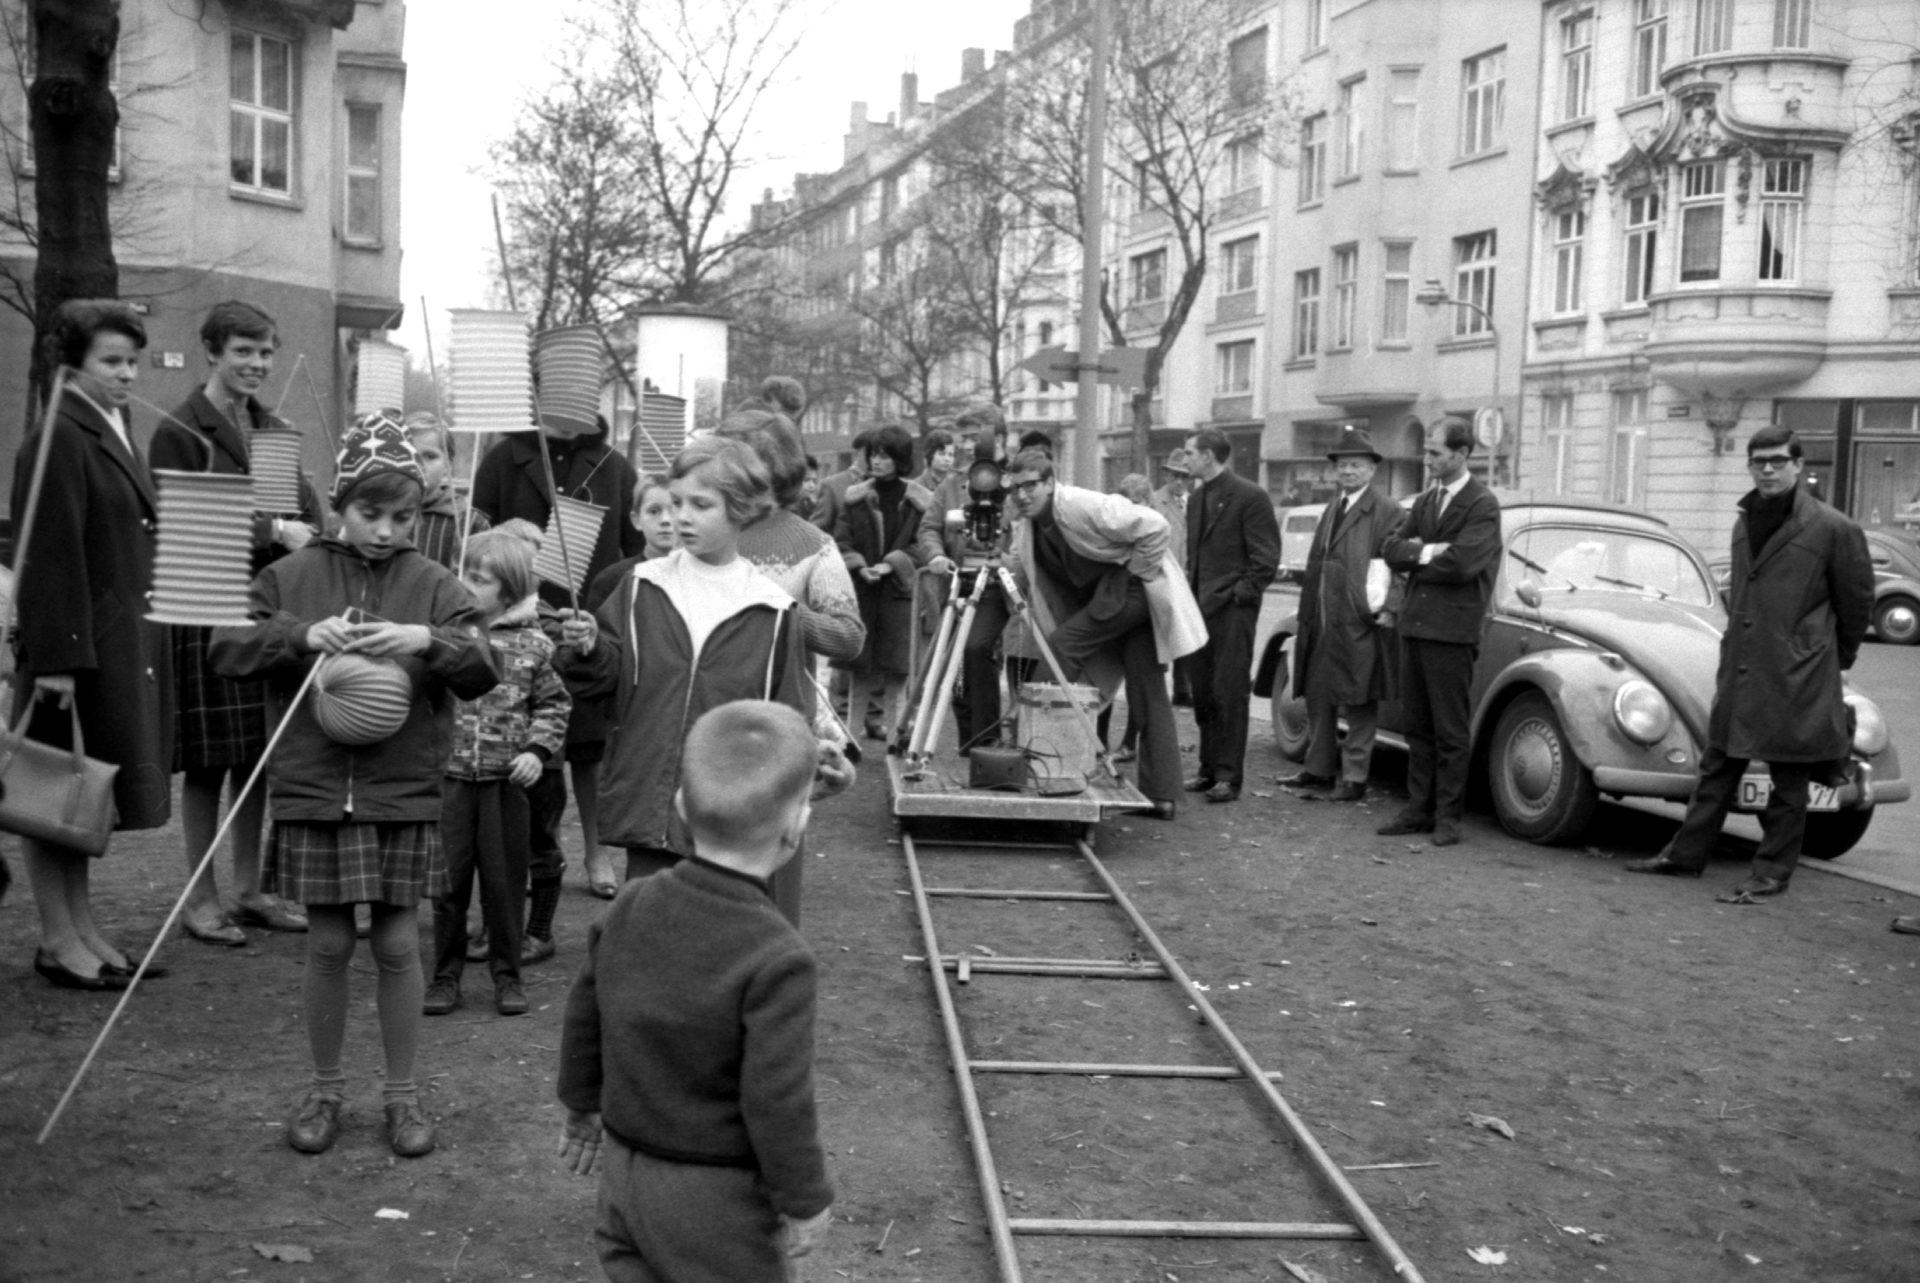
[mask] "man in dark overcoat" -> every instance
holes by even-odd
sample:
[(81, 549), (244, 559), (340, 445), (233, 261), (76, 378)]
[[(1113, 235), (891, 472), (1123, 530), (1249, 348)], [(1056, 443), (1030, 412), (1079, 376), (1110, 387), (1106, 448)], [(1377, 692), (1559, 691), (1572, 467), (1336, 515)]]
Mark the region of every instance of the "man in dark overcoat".
[[(1355, 803), (1365, 798), (1380, 699), (1390, 695), (1391, 634), (1380, 620), (1385, 603), (1384, 548), (1406, 520), (1406, 511), (1371, 486), (1381, 456), (1374, 448), (1367, 430), (1349, 427), (1327, 456), (1334, 464), (1342, 496), (1326, 506), (1313, 538), (1299, 600), (1293, 669), (1294, 695), (1306, 700), (1309, 719), (1309, 741), (1304, 771), (1278, 781), (1291, 787), (1331, 788), (1330, 801)], [(1349, 725), (1344, 747), (1338, 738), (1337, 721), (1344, 715)], [(1369, 600), (1370, 589), (1377, 587), (1381, 600)]]
[(1189, 497), (1186, 516), (1186, 566), (1189, 583), (1206, 625), (1208, 642), (1185, 661), (1199, 734), (1198, 774), (1184, 784), (1187, 791), (1202, 793), (1209, 802), (1233, 802), (1241, 795), (1247, 737), (1253, 637), (1264, 592), (1278, 572), (1279, 533), (1272, 502), (1261, 486), (1231, 471), (1231, 443), (1221, 431), (1203, 428), (1185, 439), (1188, 464), (1199, 484)]
[(1475, 441), (1470, 423), (1447, 415), (1428, 427), (1424, 455), (1431, 484), (1415, 503), (1401, 531), (1384, 546), (1389, 568), (1408, 577), (1398, 628), (1401, 652), (1400, 693), (1409, 757), (1407, 778), (1409, 798), (1403, 811), (1376, 831), (1384, 835), (1432, 832), (1435, 847), (1458, 844), (1470, 755), (1472, 673), (1497, 573), (1501, 543), (1500, 504), (1491, 491), (1471, 475), (1468, 463)]
[(1631, 872), (1698, 877), (1705, 868), (1750, 760), (1763, 760), (1770, 767), (1771, 787), (1750, 876), (1720, 900), (1742, 905), (1785, 892), (1801, 852), (1811, 785), (1848, 760), (1852, 737), (1840, 674), (1851, 667), (1867, 632), (1873, 608), (1874, 577), (1865, 536), (1858, 525), (1810, 493), (1802, 482), (1804, 449), (1791, 429), (1771, 425), (1755, 433), (1748, 443), (1748, 464), (1755, 488), (1741, 499), (1732, 537), (1729, 621), (1722, 645), (1701, 773), (1680, 830), (1659, 855), (1626, 863)]

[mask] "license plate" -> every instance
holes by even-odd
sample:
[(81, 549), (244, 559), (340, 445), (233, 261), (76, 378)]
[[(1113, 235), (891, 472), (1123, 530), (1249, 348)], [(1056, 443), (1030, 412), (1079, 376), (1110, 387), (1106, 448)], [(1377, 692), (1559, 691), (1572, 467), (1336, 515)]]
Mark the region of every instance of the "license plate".
[[(1772, 782), (1769, 777), (1745, 776), (1740, 780), (1737, 809), (1745, 811), (1763, 811), (1770, 798)], [(1838, 792), (1834, 787), (1813, 782), (1809, 787), (1809, 811), (1831, 812), (1839, 810)]]

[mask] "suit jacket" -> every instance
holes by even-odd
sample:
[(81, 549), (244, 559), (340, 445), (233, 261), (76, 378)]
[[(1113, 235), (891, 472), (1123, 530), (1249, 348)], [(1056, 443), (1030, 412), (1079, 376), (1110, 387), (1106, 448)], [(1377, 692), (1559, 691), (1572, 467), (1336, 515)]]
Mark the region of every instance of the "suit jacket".
[[(149, 449), (149, 465), (153, 470), (204, 471), (230, 475), (251, 473), (250, 433), (269, 431), (298, 432), (250, 396), (247, 407), (251, 431), (246, 435), (208, 399), (203, 388), (197, 390), (157, 428)], [(252, 571), (256, 573), (287, 552), (275, 544), (272, 535), (273, 514), (256, 514), (253, 525)], [(316, 492), (304, 471), (300, 479), (301, 509), (297, 517), (318, 532), (325, 530), (325, 521)]]
[(1311, 673), (1316, 696), (1338, 705), (1361, 704), (1389, 697), (1392, 677), (1386, 631), (1378, 624), (1365, 596), (1369, 561), (1383, 557), (1386, 543), (1398, 533), (1407, 515), (1399, 505), (1370, 486), (1359, 493), (1351, 507), (1341, 515), (1336, 503), (1330, 503), (1318, 526), (1309, 553), (1299, 602), (1294, 677), (1294, 695), (1306, 697)]
[(1791, 514), (1755, 557), (1749, 549), (1745, 498), (1734, 527), (1728, 628), (1723, 637), (1707, 741), (1731, 757), (1787, 762), (1828, 762), (1846, 757), (1850, 744), (1840, 673), (1851, 666), (1864, 639), (1873, 609), (1874, 579), (1869, 551), (1859, 526), (1800, 486), (1795, 492)]
[(1262, 487), (1231, 472), (1223, 472), (1188, 495), (1186, 518), (1186, 571), (1202, 615), (1212, 615), (1230, 605), (1256, 609), (1266, 588), (1277, 575), (1280, 547), (1279, 532), (1271, 501)]
[[(1399, 533), (1385, 544), (1385, 559), (1393, 570), (1407, 575), (1406, 594), (1398, 625), (1400, 637), (1463, 644), (1479, 643), (1498, 571), (1502, 542), (1499, 501), (1483, 483), (1471, 477), (1441, 514), (1436, 490), (1430, 489), (1420, 496)], [(1421, 551), (1429, 543), (1448, 543), (1449, 548), (1422, 566)]]

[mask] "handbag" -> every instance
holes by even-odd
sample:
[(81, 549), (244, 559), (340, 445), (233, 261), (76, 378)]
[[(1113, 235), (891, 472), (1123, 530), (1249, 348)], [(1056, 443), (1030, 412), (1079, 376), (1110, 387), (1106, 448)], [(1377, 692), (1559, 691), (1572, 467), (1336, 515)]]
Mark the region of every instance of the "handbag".
[(105, 852), (117, 819), (112, 789), (119, 766), (86, 757), (77, 705), (71, 695), (63, 699), (72, 719), (72, 749), (57, 748), (26, 737), (26, 728), (40, 691), (35, 691), (24, 702), (23, 711), (11, 730), (0, 731), (0, 830), (97, 857)]

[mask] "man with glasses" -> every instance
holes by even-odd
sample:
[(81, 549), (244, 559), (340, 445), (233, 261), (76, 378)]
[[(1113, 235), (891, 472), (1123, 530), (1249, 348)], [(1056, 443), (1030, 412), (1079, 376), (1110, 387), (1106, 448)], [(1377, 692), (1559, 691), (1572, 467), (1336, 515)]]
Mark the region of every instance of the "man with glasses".
[(1019, 572), (1029, 589), (1035, 625), (1046, 636), (1069, 681), (1088, 680), (1109, 699), (1124, 681), (1129, 706), (1145, 713), (1139, 753), (1138, 786), (1159, 818), (1172, 820), (1182, 788), (1180, 753), (1163, 667), (1206, 644), (1206, 629), (1183, 574), (1167, 521), (1158, 513), (1118, 496), (1056, 484), (1052, 456), (1033, 447), (1015, 454), (1007, 480), (1016, 521), (1011, 542)]
[(1470, 756), (1470, 694), (1473, 669), (1496, 577), (1501, 541), (1499, 501), (1467, 468), (1475, 437), (1469, 422), (1447, 415), (1427, 430), (1424, 455), (1430, 480), (1398, 534), (1385, 542), (1382, 555), (1392, 570), (1408, 577), (1398, 625), (1401, 646), (1400, 691), (1409, 757), (1407, 773), (1408, 801), (1400, 813), (1376, 831), (1383, 835), (1431, 833), (1434, 847), (1458, 844)]
[(1800, 855), (1812, 783), (1842, 781), (1853, 741), (1840, 673), (1852, 666), (1869, 626), (1873, 605), (1874, 571), (1860, 526), (1810, 493), (1803, 483), (1803, 447), (1791, 429), (1769, 425), (1749, 439), (1747, 461), (1754, 489), (1741, 499), (1732, 534), (1729, 620), (1721, 654), (1700, 775), (1679, 832), (1658, 855), (1625, 863), (1629, 872), (1699, 877), (1706, 866), (1750, 760), (1767, 762), (1772, 784), (1749, 877), (1718, 900), (1748, 905), (1785, 892)]

